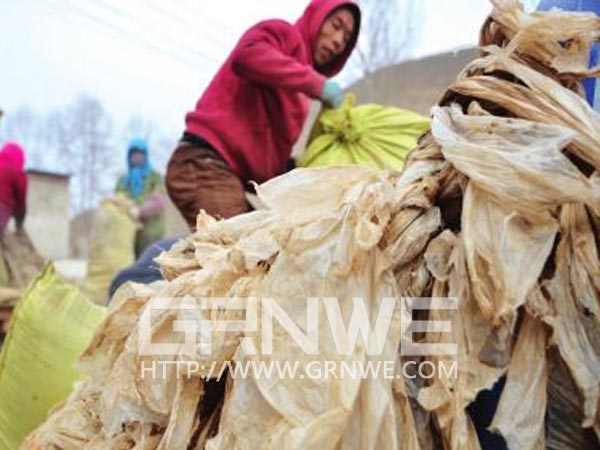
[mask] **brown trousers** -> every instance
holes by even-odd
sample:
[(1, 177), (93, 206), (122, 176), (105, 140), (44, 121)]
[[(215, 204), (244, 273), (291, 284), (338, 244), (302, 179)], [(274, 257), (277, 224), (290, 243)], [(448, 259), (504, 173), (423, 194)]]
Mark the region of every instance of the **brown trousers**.
[(195, 230), (197, 214), (202, 210), (217, 218), (229, 218), (250, 211), (251, 208), (246, 199), (243, 183), (230, 169), (225, 161), (212, 149), (193, 145), (188, 143), (181, 143), (174, 152), (168, 164), (166, 179), (166, 185), (168, 193), (172, 201), (182, 214), (191, 230)]

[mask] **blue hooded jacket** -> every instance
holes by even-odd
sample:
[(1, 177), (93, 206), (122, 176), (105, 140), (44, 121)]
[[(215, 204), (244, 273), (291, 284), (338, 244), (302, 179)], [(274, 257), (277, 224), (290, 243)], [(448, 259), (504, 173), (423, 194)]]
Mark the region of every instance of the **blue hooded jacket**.
[[(129, 193), (133, 199), (137, 201), (144, 193), (144, 179), (154, 171), (150, 163), (148, 152), (148, 147), (146, 141), (142, 139), (136, 138), (130, 142), (127, 155), (128, 173), (121, 178), (119, 188)], [(141, 152), (145, 155), (145, 164), (141, 166), (135, 166), (132, 162), (132, 154), (135, 150)]]

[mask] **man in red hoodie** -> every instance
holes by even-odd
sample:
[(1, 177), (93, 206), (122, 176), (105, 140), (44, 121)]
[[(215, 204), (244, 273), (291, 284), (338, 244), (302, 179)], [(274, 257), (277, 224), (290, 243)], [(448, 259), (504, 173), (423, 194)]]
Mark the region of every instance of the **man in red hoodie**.
[(354, 48), (359, 34), (361, 15), (359, 7), (353, 0), (312, 0), (300, 20), (293, 25), (281, 20), (270, 20), (259, 23), (245, 33), (198, 102), (195, 110), (186, 115), (186, 130), (169, 163), (166, 180), (169, 195), (193, 230), (200, 209), (216, 217), (227, 218), (246, 212), (250, 209), (245, 196), (245, 189), (250, 181), (262, 183), (285, 172), (293, 146), (300, 134), (307, 116), (311, 99), (319, 99), (328, 106), (337, 107), (342, 103), (344, 94), (338, 83), (328, 79), (340, 72)]
[(26, 212), (27, 179), (24, 170), (24, 152), (22, 148), (19, 144), (13, 142), (9, 142), (4, 145), (0, 151), (0, 239), (3, 235), (6, 227), (10, 219), (14, 216), (16, 225), (18, 231), (22, 230)]

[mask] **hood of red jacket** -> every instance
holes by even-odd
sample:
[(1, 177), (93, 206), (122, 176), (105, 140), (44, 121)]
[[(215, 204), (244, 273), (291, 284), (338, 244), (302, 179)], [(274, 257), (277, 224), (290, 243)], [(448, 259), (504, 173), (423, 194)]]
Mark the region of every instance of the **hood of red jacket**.
[(0, 151), (0, 168), (9, 168), (22, 171), (24, 169), (25, 159), (25, 154), (23, 148), (18, 144), (14, 142), (7, 142)]
[(354, 33), (350, 42), (343, 54), (339, 56), (336, 60), (321, 69), (321, 73), (328, 77), (332, 77), (341, 71), (349, 58), (356, 45), (360, 30), (361, 16), (361, 12), (357, 2), (350, 0), (312, 0), (302, 16), (296, 23), (296, 27), (300, 30), (306, 46), (309, 51), (309, 59), (313, 64), (313, 56), (316, 43), (320, 33), (321, 27), (329, 15), (337, 9), (343, 6), (347, 6), (351, 8), (355, 19), (355, 28)]

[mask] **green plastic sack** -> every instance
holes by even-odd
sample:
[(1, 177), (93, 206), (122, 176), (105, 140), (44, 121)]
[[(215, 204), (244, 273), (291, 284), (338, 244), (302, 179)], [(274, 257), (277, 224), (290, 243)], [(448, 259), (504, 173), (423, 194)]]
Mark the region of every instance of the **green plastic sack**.
[(19, 302), (13, 316), (8, 334), (0, 354), (0, 450), (17, 450), (26, 436), (44, 421), (50, 408), (67, 398), (80, 374), (74, 367), (75, 360), (86, 348), (105, 313), (105, 309), (88, 301), (78, 289), (57, 276), (53, 265), (49, 263), (39, 278), (35, 280)]
[(136, 224), (129, 216), (128, 209), (133, 203), (122, 195), (104, 199), (94, 217), (92, 236), (90, 247), (88, 268), (83, 290), (86, 295), (97, 304), (107, 304), (108, 290), (112, 279), (123, 269), (133, 264), (135, 257), (134, 250), (136, 230)]
[(308, 167), (359, 165), (373, 168), (402, 170), (406, 156), (416, 145), (419, 137), (431, 127), (429, 118), (408, 110), (372, 104), (354, 107), (354, 97), (349, 94), (341, 108), (325, 110), (320, 116), (314, 128), (306, 150), (299, 159), (299, 166)]

